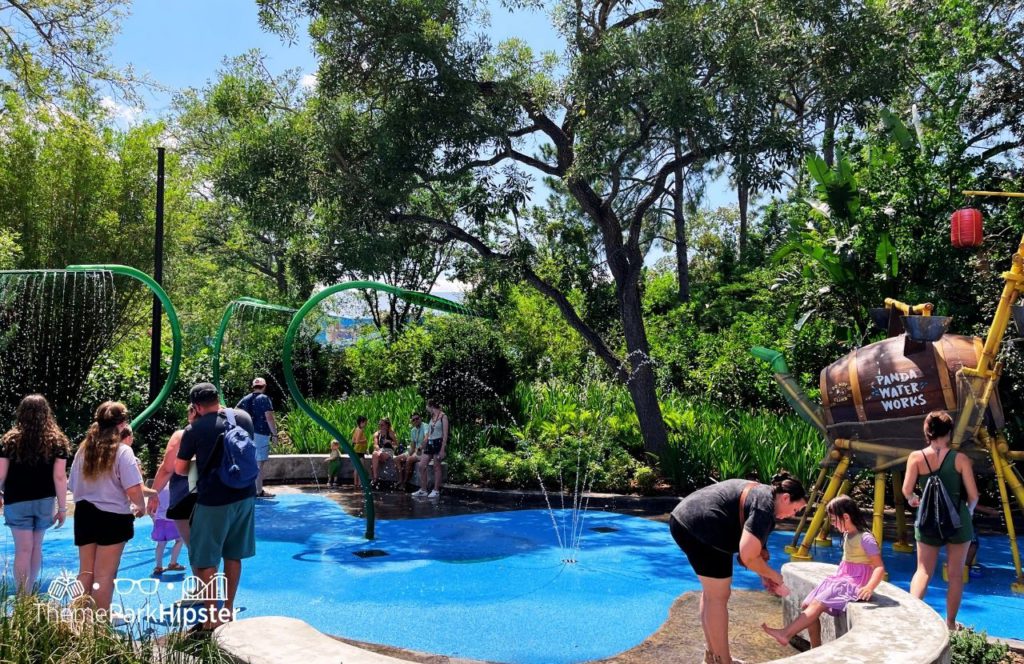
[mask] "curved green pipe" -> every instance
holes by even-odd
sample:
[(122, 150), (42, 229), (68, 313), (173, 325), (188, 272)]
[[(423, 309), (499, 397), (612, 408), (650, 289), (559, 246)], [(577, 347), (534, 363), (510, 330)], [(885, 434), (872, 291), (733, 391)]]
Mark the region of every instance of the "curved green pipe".
[(337, 428), (313, 409), (301, 393), (293, 373), (292, 358), (293, 344), (302, 322), (308, 313), (326, 298), (345, 290), (362, 289), (387, 292), (422, 306), (436, 310), (467, 315), (476, 315), (473, 311), (462, 305), (443, 298), (369, 281), (357, 281), (334, 285), (321, 291), (308, 299), (294, 315), (285, 336), (283, 352), (283, 370), (289, 391), (296, 403), (309, 417), (326, 431), (333, 439), (338, 440), (341, 446), (352, 461), (354, 472), (358, 473), (361, 480), (365, 501), (365, 510), (367, 522), (365, 537), (370, 540), (375, 538), (375, 516), (372, 491), (369, 478), (359, 456), (352, 447), (348, 437), (343, 435)]
[(245, 306), (283, 312), (293, 314), (295, 309), (272, 304), (256, 298), (246, 297), (240, 297), (228, 304), (223, 315), (213, 344), (212, 357), (212, 382), (217, 389), (221, 404), (225, 404), (220, 384), (220, 360), (223, 341), (231, 318), (239, 306)]
[(152, 416), (155, 411), (160, 408), (169, 396), (178, 375), (182, 352), (182, 334), (175, 308), (163, 288), (149, 275), (137, 269), (122, 265), (71, 265), (65, 269), (70, 272), (82, 272), (105, 271), (133, 278), (141, 282), (151, 290), (160, 300), (169, 322), (172, 333), (172, 357), (171, 364), (165, 384), (153, 402), (130, 422), (133, 429), (137, 429)]

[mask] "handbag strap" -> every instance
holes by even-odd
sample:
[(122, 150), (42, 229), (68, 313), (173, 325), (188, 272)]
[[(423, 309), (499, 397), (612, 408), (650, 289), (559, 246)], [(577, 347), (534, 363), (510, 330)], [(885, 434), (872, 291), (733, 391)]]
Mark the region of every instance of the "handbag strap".
[(742, 489), (739, 499), (739, 517), (741, 533), (746, 520), (745, 515), (745, 503), (750, 491), (759, 483), (751, 481)]

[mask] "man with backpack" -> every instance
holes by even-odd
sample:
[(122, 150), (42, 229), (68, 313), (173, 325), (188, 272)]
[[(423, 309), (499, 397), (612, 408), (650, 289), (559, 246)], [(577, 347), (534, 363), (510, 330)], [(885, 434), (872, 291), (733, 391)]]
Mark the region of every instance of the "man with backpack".
[[(211, 590), (221, 559), (226, 580), (226, 592), (220, 596), (212, 593), (205, 595), (206, 607), (202, 622), (195, 628), (201, 631), (213, 630), (219, 623), (232, 620), (235, 596), (241, 575), (241, 560), (255, 556), (254, 510), (258, 470), (252, 420), (244, 410), (220, 408), (218, 391), (211, 383), (199, 383), (191, 389), (189, 399), (196, 411), (196, 418), (183, 432), (175, 464), (175, 473), (187, 476), (190, 460), (195, 457), (198, 468), (197, 501), (192, 517), (189, 557), (195, 574), (201, 581), (202, 587)], [(218, 599), (224, 599), (223, 609), (217, 610), (215, 604)]]
[(242, 398), (235, 407), (246, 411), (252, 419), (255, 434), (254, 439), (256, 446), (260, 471), (257, 481), (257, 497), (269, 498), (275, 495), (265, 491), (263, 485), (263, 464), (269, 457), (271, 441), (277, 439), (277, 428), (272, 401), (265, 393), (267, 385), (264, 378), (257, 376), (252, 382), (250, 394)]

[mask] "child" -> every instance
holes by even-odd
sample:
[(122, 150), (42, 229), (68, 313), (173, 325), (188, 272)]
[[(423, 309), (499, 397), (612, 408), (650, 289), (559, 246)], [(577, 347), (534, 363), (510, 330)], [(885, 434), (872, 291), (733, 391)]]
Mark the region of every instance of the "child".
[[(165, 487), (158, 493), (158, 507), (156, 512), (153, 516), (154, 523), (151, 536), (156, 543), (155, 556), (155, 566), (151, 575), (158, 576), (165, 571), (182, 571), (186, 569), (176, 561), (182, 548), (183, 541), (174, 522), (166, 517), (169, 499), (169, 487)], [(174, 542), (170, 556), (170, 562), (167, 568), (162, 567), (165, 545), (170, 541)]]
[[(365, 433), (365, 428), (368, 421), (367, 417), (358, 415), (356, 428), (352, 431), (352, 443), (353, 449), (357, 456), (358, 461), (362, 464), (363, 458), (367, 451), (369, 442)], [(353, 468), (353, 484), (356, 489), (361, 487), (360, 477), (356, 468)]]
[(762, 624), (763, 631), (774, 637), (781, 645), (787, 645), (796, 634), (806, 628), (809, 634), (811, 648), (821, 646), (821, 634), (819, 617), (824, 611), (833, 616), (843, 614), (849, 602), (870, 600), (874, 591), (883, 578), (885, 572), (877, 542), (869, 531), (863, 515), (854, 500), (845, 494), (834, 498), (826, 507), (832, 526), (843, 535), (843, 559), (836, 573), (823, 580), (803, 601), (804, 610), (800, 616), (785, 628), (771, 628), (766, 624)]
[(330, 454), (328, 458), (324, 460), (328, 465), (328, 488), (340, 487), (340, 480), (339, 476), (342, 462), (339, 440), (331, 440), (330, 445)]

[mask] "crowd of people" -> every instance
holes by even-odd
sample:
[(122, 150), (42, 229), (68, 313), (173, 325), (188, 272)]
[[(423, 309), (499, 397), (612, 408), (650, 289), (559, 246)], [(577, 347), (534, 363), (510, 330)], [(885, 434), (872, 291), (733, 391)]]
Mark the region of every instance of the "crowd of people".
[[(381, 485), (383, 474), (393, 465), (394, 484), (401, 489), (406, 489), (414, 473), (418, 473), (418, 488), (412, 495), (417, 498), (439, 498), (443, 468), (442, 463), (446, 455), (449, 433), (449, 419), (435, 400), (427, 400), (427, 422), (419, 412), (411, 413), (408, 441), (404, 442), (394, 429), (389, 418), (380, 418), (376, 431), (368, 438), (365, 430), (369, 419), (364, 416), (357, 417), (356, 425), (351, 434), (351, 447), (358, 462), (369, 461), (370, 478), (374, 488)], [(337, 488), (341, 487), (342, 453), (340, 442), (332, 439), (329, 454), (323, 461), (327, 464), (328, 488)], [(360, 471), (353, 467), (353, 486), (361, 489)], [(431, 469), (433, 473), (433, 483), (429, 485)], [(425, 489), (429, 486), (433, 486), (430, 492)]]
[[(208, 600), (206, 618), (193, 629), (207, 632), (232, 616), (243, 560), (255, 556), (255, 498), (266, 493), (262, 487), (263, 463), (278, 432), (265, 382), (258, 378), (237, 408), (224, 408), (214, 384), (200, 383), (191, 388), (185, 426), (172, 434), (150, 487), (145, 486), (141, 466), (132, 449), (134, 435), (125, 404), (112, 401), (101, 403), (67, 470), (71, 446), (43, 395), (24, 396), (16, 410), (14, 425), (0, 439), (0, 506), (14, 539), (14, 579), (18, 593), (35, 591), (42, 564), (42, 541), (47, 529), (65, 524), (69, 490), (74, 500), (74, 541), (79, 553), (78, 582), (96, 610), (109, 611), (122, 552), (134, 535), (134, 520), (147, 514), (153, 517), (154, 575), (185, 568), (177, 560), (184, 545), (193, 574), (207, 587), (221, 566), (226, 580), (226, 598), (220, 611)], [(769, 565), (767, 541), (777, 522), (794, 516), (808, 505), (805, 489), (798, 480), (783, 472), (766, 484), (738, 479), (722, 481), (694, 492), (681, 501), (668, 518), (671, 535), (685, 555), (701, 584), (700, 619), (705, 638), (705, 662), (732, 663), (728, 639), (728, 608), (735, 555), (744, 566), (760, 576), (767, 591), (783, 597), (789, 593), (781, 574)], [(924, 419), (925, 448), (909, 454), (902, 490), (911, 508), (920, 504), (915, 489), (920, 482), (927, 495), (929, 479), (937, 479), (959, 511), (956, 528), (937, 537), (916, 523), (917, 567), (909, 592), (922, 599), (936, 567), (939, 550), (945, 546), (950, 571), (946, 615), (948, 627), (954, 630), (963, 590), (962, 570), (974, 537), (972, 518), (979, 497), (970, 459), (950, 446), (954, 421), (946, 411), (934, 411)], [(855, 501), (841, 495), (826, 505), (831, 526), (843, 536), (843, 560), (837, 571), (802, 600), (803, 611), (789, 626), (762, 628), (783, 645), (806, 628), (812, 647), (820, 644), (819, 616), (842, 613), (850, 602), (870, 600), (885, 573), (880, 549)], [(449, 435), (449, 420), (436, 401), (429, 400), (426, 422), (418, 412), (411, 415), (407, 444), (401, 440), (385, 417), (369, 439), (366, 434), (367, 417), (359, 417), (350, 444), (361, 460), (368, 454), (373, 482), (386, 464), (395, 463), (401, 487), (418, 468), (419, 484), (415, 497), (437, 497)], [(240, 427), (255, 449), (251, 480), (236, 485), (215, 471), (225, 453), (223, 440)], [(333, 441), (327, 461), (330, 487), (339, 484), (342, 458), (339, 441)], [(167, 544), (172, 543), (168, 567), (162, 565)], [(429, 467), (433, 467), (433, 489), (427, 493)]]

